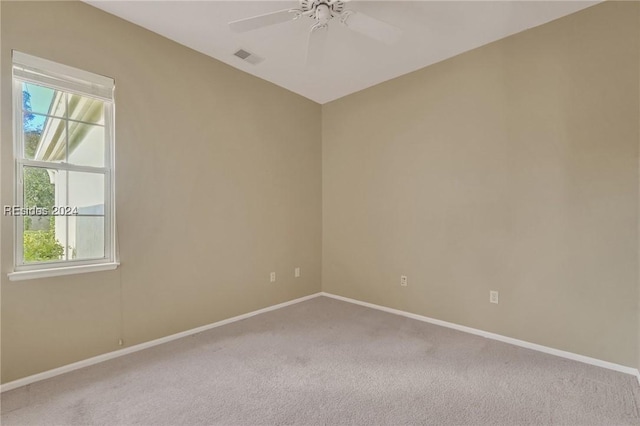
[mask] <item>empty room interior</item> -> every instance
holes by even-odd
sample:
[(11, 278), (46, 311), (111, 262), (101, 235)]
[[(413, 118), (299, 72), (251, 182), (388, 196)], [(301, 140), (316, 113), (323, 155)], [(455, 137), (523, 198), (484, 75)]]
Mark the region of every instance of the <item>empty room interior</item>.
[(640, 1), (368, 1), (324, 0), (256, 1), (4, 1), (0, 1), (0, 140), (1, 424), (6, 425), (515, 425), (527, 424), (640, 425)]

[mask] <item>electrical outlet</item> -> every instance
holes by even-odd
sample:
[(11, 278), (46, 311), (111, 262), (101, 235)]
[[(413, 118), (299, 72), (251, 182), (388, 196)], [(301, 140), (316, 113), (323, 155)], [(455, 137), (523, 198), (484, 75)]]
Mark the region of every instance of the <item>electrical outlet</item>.
[(400, 284), (402, 286), (407, 286), (408, 284), (408, 280), (407, 276), (403, 275), (401, 275)]
[(276, 281), (276, 274), (275, 272), (271, 272), (270, 275), (270, 282), (272, 282), (272, 283)]
[(499, 302), (499, 292), (497, 291), (490, 291), (490, 300), (489, 298), (490, 303), (498, 304)]
[(300, 277), (300, 268), (298, 267), (297, 266), (294, 270), (294, 277), (296, 278)]

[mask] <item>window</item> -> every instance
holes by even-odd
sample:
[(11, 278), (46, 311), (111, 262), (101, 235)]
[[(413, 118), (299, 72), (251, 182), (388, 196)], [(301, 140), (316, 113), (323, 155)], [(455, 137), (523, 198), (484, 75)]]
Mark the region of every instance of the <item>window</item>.
[(14, 51), (13, 66), (15, 180), (15, 206), (4, 206), (4, 214), (13, 216), (15, 227), (15, 270), (8, 277), (13, 280), (108, 269), (114, 269), (117, 265), (115, 256), (113, 155), (114, 83), (112, 79)]

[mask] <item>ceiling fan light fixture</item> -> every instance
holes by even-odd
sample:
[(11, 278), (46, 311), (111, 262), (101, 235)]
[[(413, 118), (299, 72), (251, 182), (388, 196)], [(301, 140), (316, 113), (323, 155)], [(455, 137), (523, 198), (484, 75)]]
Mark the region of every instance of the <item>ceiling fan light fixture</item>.
[(328, 22), (328, 20), (332, 18), (332, 14), (330, 9), (328, 5), (324, 3), (317, 6), (315, 12), (315, 19), (320, 22), (323, 23)]

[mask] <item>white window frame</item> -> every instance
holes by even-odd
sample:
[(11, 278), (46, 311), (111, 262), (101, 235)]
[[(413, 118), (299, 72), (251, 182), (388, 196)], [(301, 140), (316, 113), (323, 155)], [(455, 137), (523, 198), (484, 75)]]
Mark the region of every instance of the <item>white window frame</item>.
[[(20, 215), (14, 216), (14, 271), (8, 274), (9, 279), (13, 281), (115, 269), (119, 264), (116, 256), (115, 201), (114, 127), (115, 103), (114, 95), (115, 83), (113, 79), (54, 62), (19, 52), (12, 51), (13, 67), (12, 79), (13, 89), (14, 157), (14, 205), (24, 207), (23, 176), (24, 166), (41, 167), (70, 172), (90, 172), (104, 175), (104, 229), (104, 257), (95, 259), (67, 260), (25, 263), (23, 255), (24, 217)], [(82, 166), (65, 163), (55, 163), (24, 158), (23, 121), (23, 83), (31, 83), (66, 92), (99, 99), (104, 102), (105, 156), (105, 167)]]

